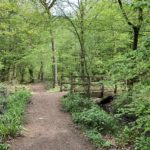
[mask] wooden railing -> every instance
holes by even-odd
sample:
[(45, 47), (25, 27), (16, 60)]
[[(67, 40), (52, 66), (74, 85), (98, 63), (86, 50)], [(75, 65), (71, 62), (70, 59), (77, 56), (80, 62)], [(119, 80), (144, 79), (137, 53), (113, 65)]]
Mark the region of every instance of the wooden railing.
[[(68, 76), (61, 76), (60, 86), (60, 90), (62, 93), (62, 91), (79, 92), (87, 94), (89, 96), (90, 96), (94, 95), (95, 92), (95, 96), (97, 94), (96, 98), (97, 97), (104, 97), (105, 93), (109, 91), (110, 92), (114, 94), (115, 95), (117, 94), (118, 90), (118, 86), (113, 84), (111, 89), (107, 89), (103, 83), (104, 79), (105, 80), (107, 79), (102, 76), (77, 76), (72, 75)], [(96, 89), (92, 89), (93, 86)], [(79, 89), (81, 88), (82, 86), (82, 89)], [(78, 87), (76, 86), (79, 86), (79, 88)]]

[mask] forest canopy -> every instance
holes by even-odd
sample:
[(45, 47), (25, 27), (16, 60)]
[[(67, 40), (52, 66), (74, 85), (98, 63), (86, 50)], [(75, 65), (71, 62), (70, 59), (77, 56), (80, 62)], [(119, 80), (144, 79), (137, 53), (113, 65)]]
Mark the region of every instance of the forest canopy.
[[(150, 124), (149, 120), (150, 108), (150, 49), (150, 0), (0, 0), (0, 82), (12, 84), (20, 84), (33, 83), (39, 81), (43, 81), (50, 82), (51, 87), (55, 88), (61, 84), (62, 76), (80, 76), (82, 82), (86, 82), (86, 86), (88, 84), (91, 76), (102, 76), (106, 79), (101, 83), (112, 85), (119, 85), (123, 82), (126, 89), (117, 98), (115, 105), (115, 111), (121, 115), (133, 115), (137, 118), (132, 125), (132, 133), (136, 134), (132, 141), (135, 141), (135, 145), (141, 146), (143, 141), (148, 141), (149, 139), (146, 135), (150, 133)], [(145, 148), (144, 150), (149, 150)]]
[[(126, 57), (126, 54), (132, 53), (132, 49), (144, 49), (145, 47), (144, 43), (149, 40), (149, 0), (140, 1), (136, 0), (132, 1), (125, 1), (115, 0), (109, 1), (105, 0), (93, 1), (86, 0), (80, 1), (72, 1), (66, 0), (62, 1), (58, 0), (53, 2), (41, 0), (37, 1), (28, 1), (30, 0), (23, 1), (19, 0), (17, 1), (1, 0), (0, 7), (1, 20), (0, 25), (1, 34), (0, 51), (0, 55), (1, 81), (9, 81), (16, 80), (19, 82), (28, 82), (42, 78), (59, 78), (63, 74), (69, 75), (71, 73), (85, 75), (89, 74), (93, 75), (98, 74), (105, 74), (108, 76), (110, 73), (105, 72), (112, 72), (115, 68), (109, 68), (107, 64), (115, 62), (116, 57)], [(57, 79), (54, 80), (58, 83)]]

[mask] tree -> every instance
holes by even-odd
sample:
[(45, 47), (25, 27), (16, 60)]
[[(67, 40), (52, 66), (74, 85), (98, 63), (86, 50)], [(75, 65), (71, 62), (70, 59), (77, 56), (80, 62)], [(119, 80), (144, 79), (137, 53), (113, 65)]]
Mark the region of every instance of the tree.
[(140, 30), (144, 19), (143, 16), (143, 10), (142, 6), (136, 7), (136, 9), (138, 12), (138, 14), (137, 23), (135, 23), (131, 22), (123, 6), (122, 0), (118, 0), (118, 5), (119, 3), (120, 8), (125, 19), (129, 26), (132, 28), (133, 32), (133, 37), (134, 35), (133, 40), (133, 50), (136, 50), (138, 47), (138, 43)]
[[(35, 7), (32, 2), (28, 2), (26, 1), (23, 3), (19, 3), (15, 1), (2, 1), (4, 2), (0, 2), (0, 21), (1, 19), (0, 28), (0, 61), (2, 65), (2, 67), (0, 70), (0, 80), (3, 81), (8, 81), (17, 80), (23, 82), (24, 82), (25, 79), (28, 80), (29, 73), (25, 70), (34, 63), (32, 58), (33, 58), (32, 52), (35, 50), (35, 46), (38, 50), (39, 45), (44, 41), (43, 39), (44, 35), (41, 35), (42, 32), (44, 28), (44, 23), (41, 22), (46, 19), (42, 16), (42, 15)], [(30, 55), (31, 59), (27, 59)], [(33, 67), (34, 69), (35, 71), (35, 67)]]
[(52, 58), (53, 62), (52, 60), (53, 64), (52, 62), (53, 78), (53, 88), (58, 85), (58, 75), (57, 58), (56, 53), (55, 40), (53, 28), (53, 17), (51, 13), (51, 8), (53, 7), (57, 0), (52, 0), (54, 1), (48, 0), (50, 1), (44, 0), (40, 0), (41, 3), (44, 7), (48, 15), (50, 22), (50, 30), (51, 42), (52, 54), (53, 54)]
[(51, 0), (53, 1), (49, 0), (40, 0), (41, 4), (44, 6), (47, 11), (50, 11), (52, 7), (53, 7), (57, 0)]
[[(83, 78), (83, 81), (85, 76), (89, 76), (89, 72), (87, 64), (87, 52), (85, 44), (87, 43), (85, 43), (87, 28), (87, 21), (86, 19), (87, 15), (90, 11), (95, 4), (96, 6), (96, 1), (92, 2), (90, 2), (86, 0), (82, 0), (77, 2), (77, 4), (75, 3), (73, 3), (68, 0), (66, 1), (64, 1), (72, 10), (73, 11), (71, 15), (66, 13), (64, 8), (62, 6), (58, 5), (58, 7), (61, 11), (62, 14), (59, 14), (63, 17), (69, 21), (72, 27), (71, 31), (73, 32), (75, 36), (78, 40), (80, 48), (80, 54), (79, 52), (80, 58), (80, 74)], [(90, 25), (90, 22), (89, 23)]]

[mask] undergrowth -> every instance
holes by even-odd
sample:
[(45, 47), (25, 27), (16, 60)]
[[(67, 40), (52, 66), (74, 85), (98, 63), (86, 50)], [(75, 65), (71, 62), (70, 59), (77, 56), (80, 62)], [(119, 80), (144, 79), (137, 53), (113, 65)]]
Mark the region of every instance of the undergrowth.
[(0, 150), (5, 150), (9, 148), (8, 144), (5, 144), (5, 143), (9, 136), (10, 137), (14, 137), (20, 134), (20, 132), (22, 128), (22, 124), (24, 120), (24, 115), (25, 109), (28, 103), (29, 103), (30, 97), (31, 96), (29, 91), (21, 89), (20, 89), (13, 94), (7, 98), (7, 102), (6, 107), (4, 114), (0, 116)]
[(63, 108), (67, 111), (71, 113), (74, 121), (85, 133), (88, 138), (97, 146), (95, 147), (100, 147), (107, 148), (111, 147), (112, 144), (108, 141), (106, 141), (103, 137), (106, 133), (111, 135), (112, 134), (113, 134), (118, 131), (117, 130), (118, 126), (117, 125), (117, 121), (109, 114), (99, 107), (90, 99), (82, 96), (78, 94), (69, 94), (67, 97), (62, 99)]
[(150, 86), (139, 83), (139, 84), (134, 85), (134, 87), (132, 91), (132, 95), (129, 93), (123, 93), (115, 100), (114, 105), (115, 109), (115, 113), (118, 118), (119, 119), (123, 121), (125, 125), (124, 126), (119, 136), (119, 143), (120, 143), (125, 146), (125, 145), (132, 144), (135, 150), (150, 150)]
[(106, 148), (111, 148), (114, 143), (112, 144), (103, 137), (106, 135), (111, 136), (115, 141), (115, 145), (121, 149), (144, 150), (150, 150), (150, 108), (150, 103), (148, 99), (150, 91), (150, 87), (148, 85), (146, 89), (142, 89), (137, 85), (135, 89), (133, 89), (132, 93), (132, 97), (127, 93), (122, 93), (114, 102), (112, 106), (114, 110), (113, 114), (109, 114), (97, 105), (90, 99), (84, 97), (78, 94), (70, 94), (65, 98), (63, 98), (62, 103), (65, 110), (71, 113), (74, 122), (84, 131), (87, 136), (97, 147)]

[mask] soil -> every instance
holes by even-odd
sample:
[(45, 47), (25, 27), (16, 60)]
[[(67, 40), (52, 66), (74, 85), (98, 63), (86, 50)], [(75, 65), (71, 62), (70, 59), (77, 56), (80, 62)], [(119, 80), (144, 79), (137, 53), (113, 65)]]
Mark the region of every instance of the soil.
[(22, 136), (17, 138), (12, 141), (11, 142), (11, 146), (10, 150), (93, 150), (95, 149), (92, 145), (80, 131), (76, 129), (76, 128), (71, 119), (70, 115), (66, 113), (61, 110), (61, 104), (60, 100), (62, 96), (66, 94), (67, 93), (51, 93), (45, 90), (45, 86), (43, 84), (39, 83), (31, 86), (33, 93), (32, 99), (30, 104), (27, 110), (26, 117), (26, 122), (24, 128), (22, 132)]

